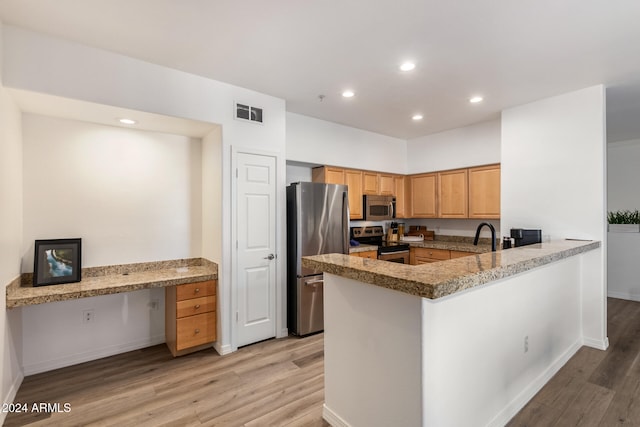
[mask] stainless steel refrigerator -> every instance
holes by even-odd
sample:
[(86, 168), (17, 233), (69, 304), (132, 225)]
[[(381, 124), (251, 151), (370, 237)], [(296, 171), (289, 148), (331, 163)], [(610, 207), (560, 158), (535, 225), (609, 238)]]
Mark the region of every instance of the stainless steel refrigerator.
[(291, 333), (302, 336), (323, 330), (323, 276), (321, 272), (301, 267), (301, 257), (321, 254), (336, 253), (349, 254), (349, 212), (347, 186), (343, 185), (302, 182), (297, 182), (287, 187), (287, 254), (288, 328)]

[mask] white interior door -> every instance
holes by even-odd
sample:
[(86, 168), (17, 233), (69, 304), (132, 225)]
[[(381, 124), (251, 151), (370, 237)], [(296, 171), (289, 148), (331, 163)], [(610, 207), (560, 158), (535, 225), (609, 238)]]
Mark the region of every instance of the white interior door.
[(276, 336), (276, 311), (275, 307), (276, 297), (276, 230), (277, 226), (276, 209), (276, 158), (272, 156), (243, 153), (237, 153), (237, 251), (236, 255), (237, 275), (237, 335), (237, 346), (242, 346)]

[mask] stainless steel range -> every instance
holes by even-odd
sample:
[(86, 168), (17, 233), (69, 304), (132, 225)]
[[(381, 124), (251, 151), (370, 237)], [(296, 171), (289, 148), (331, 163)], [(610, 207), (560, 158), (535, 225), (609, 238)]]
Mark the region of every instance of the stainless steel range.
[(409, 244), (400, 242), (387, 242), (384, 238), (385, 233), (382, 226), (369, 226), (367, 227), (351, 227), (350, 231), (351, 239), (358, 241), (361, 244), (368, 244), (378, 246), (378, 259), (388, 261), (409, 264)]

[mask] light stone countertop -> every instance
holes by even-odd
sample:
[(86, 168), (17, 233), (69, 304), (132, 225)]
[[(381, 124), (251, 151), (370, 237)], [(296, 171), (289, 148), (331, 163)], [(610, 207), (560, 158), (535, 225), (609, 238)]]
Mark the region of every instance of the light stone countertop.
[(73, 283), (32, 287), (32, 273), (26, 273), (13, 280), (6, 288), (6, 304), (7, 308), (39, 304), (134, 291), (144, 289), (164, 287), (217, 279), (218, 273), (217, 264), (202, 258), (186, 259), (144, 263), (82, 268), (82, 281)]
[(534, 268), (599, 248), (600, 241), (556, 240), (551, 242), (531, 245), (494, 252), (483, 253), (430, 264), (410, 265), (357, 257), (340, 254), (319, 255), (302, 258), (302, 266), (309, 268), (429, 299), (437, 299), (490, 282), (524, 272)]
[(369, 251), (377, 251), (378, 247), (374, 245), (362, 244), (358, 246), (350, 246), (349, 254), (356, 253), (357, 253)]

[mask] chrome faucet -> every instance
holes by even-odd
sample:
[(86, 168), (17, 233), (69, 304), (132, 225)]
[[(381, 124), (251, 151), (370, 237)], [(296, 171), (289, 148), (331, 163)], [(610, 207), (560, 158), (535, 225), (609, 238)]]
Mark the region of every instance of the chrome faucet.
[(474, 240), (474, 245), (477, 245), (478, 243), (480, 232), (483, 226), (488, 226), (491, 232), (491, 236), (492, 250), (494, 253), (496, 250), (496, 240), (495, 229), (493, 225), (489, 223), (485, 222), (479, 224), (477, 228)]

